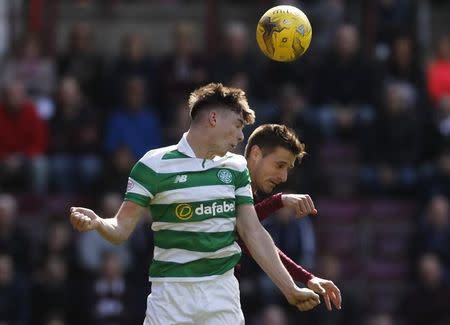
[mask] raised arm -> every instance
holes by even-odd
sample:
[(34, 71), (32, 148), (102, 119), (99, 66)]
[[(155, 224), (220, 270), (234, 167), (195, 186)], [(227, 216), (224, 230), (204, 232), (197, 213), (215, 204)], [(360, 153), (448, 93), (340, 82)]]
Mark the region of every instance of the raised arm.
[(247, 246), (254, 259), (282, 292), (290, 303), (296, 306), (303, 311), (311, 309), (320, 303), (319, 296), (308, 289), (301, 289), (297, 287), (286, 269), (281, 262), (276, 248), (271, 237), (262, 226), (258, 219), (253, 205), (248, 204), (238, 205), (237, 216), (237, 229), (242, 239)]
[(114, 244), (119, 244), (127, 240), (135, 228), (140, 218), (148, 209), (130, 201), (124, 201), (117, 213), (113, 218), (102, 218), (93, 211), (89, 209), (81, 207), (70, 207), (70, 221), (74, 228), (79, 231), (86, 231), (95, 230), (105, 239)]
[(267, 198), (256, 204), (255, 205), (255, 210), (260, 221), (262, 221), (283, 207), (282, 197), (283, 193), (277, 193)]
[(298, 218), (304, 217), (309, 215), (313, 215), (317, 214), (317, 209), (316, 209), (312, 200), (308, 194), (288, 194), (278, 193), (271, 196), (256, 204), (255, 205), (255, 209), (257, 214), (260, 221), (262, 221), (283, 207), (288, 207), (292, 208), (295, 212)]

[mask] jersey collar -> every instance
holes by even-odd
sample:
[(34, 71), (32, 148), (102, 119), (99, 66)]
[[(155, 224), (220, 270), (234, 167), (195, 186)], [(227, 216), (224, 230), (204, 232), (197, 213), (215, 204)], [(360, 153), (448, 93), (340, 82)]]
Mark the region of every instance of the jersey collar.
[(192, 158), (196, 158), (195, 154), (192, 148), (189, 144), (186, 138), (187, 134), (187, 131), (186, 134), (185, 132), (177, 145), (177, 150), (181, 153), (186, 155)]
[[(185, 132), (177, 145), (177, 150), (181, 153), (186, 155), (189, 157), (193, 158), (197, 158), (192, 148), (189, 144), (186, 138), (187, 134), (187, 131), (186, 134)], [(228, 152), (224, 157), (215, 156), (211, 161), (215, 162), (223, 160), (226, 160), (228, 157)]]

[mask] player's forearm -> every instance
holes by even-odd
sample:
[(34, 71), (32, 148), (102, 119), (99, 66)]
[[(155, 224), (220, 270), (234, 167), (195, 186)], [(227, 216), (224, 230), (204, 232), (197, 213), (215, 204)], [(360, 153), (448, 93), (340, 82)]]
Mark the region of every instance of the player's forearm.
[(130, 234), (123, 225), (120, 225), (117, 218), (109, 218), (107, 219), (99, 218), (99, 225), (97, 229), (96, 229), (99, 234), (105, 239), (114, 244), (120, 244), (126, 240), (127, 240)]
[(261, 226), (256, 229), (239, 234), (247, 246), (250, 253), (255, 260), (269, 277), (270, 277), (277, 287), (286, 295), (296, 285), (286, 269), (281, 262), (275, 245), (272, 239), (265, 229)]
[[(293, 279), (293, 280), (298, 281), (306, 285), (308, 281), (314, 277), (314, 275), (306, 270), (295, 262), (285, 254), (277, 247), (278, 254), (281, 261)], [(244, 254), (251, 257), (252, 256), (245, 244), (240, 240), (239, 244)]]
[(100, 224), (97, 230), (102, 237), (114, 244), (119, 244), (127, 240), (135, 228), (141, 217), (147, 209), (139, 205), (130, 201), (124, 201), (114, 218), (106, 219), (99, 218)]

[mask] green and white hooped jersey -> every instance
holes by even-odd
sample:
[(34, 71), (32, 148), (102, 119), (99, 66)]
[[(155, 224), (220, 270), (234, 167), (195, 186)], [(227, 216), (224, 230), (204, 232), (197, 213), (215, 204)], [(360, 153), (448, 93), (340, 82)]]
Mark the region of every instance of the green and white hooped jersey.
[(130, 175), (125, 199), (145, 207), (149, 207), (153, 218), (152, 230), (154, 231), (154, 257), (149, 271), (150, 281), (199, 281), (213, 278), (234, 268), (240, 258), (241, 250), (236, 241), (236, 209), (238, 205), (253, 203), (249, 174), (245, 158), (239, 155), (228, 153), (223, 157), (216, 157), (211, 160), (196, 158), (184, 135), (177, 145), (151, 150), (139, 160), (133, 168)]

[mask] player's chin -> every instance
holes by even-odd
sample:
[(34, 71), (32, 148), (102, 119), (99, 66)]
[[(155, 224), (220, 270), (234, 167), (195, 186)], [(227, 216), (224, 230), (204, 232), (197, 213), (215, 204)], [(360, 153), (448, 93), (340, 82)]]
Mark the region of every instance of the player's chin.
[(274, 190), (276, 185), (271, 182), (270, 182), (268, 183), (267, 183), (265, 187), (265, 191), (266, 193), (270, 193)]

